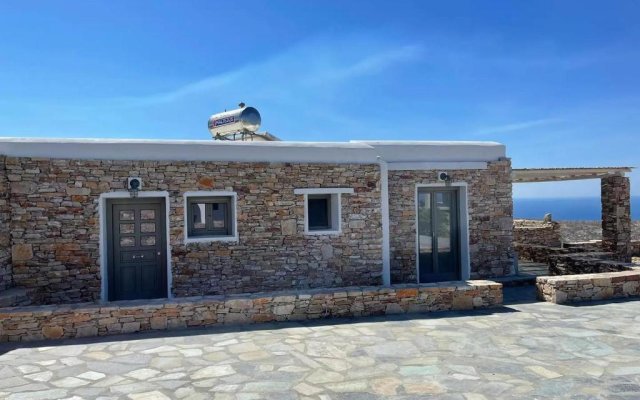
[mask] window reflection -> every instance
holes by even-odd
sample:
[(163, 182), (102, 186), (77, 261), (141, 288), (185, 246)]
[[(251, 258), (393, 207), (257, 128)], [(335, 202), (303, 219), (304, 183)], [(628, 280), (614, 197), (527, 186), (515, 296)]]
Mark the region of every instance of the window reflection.
[(205, 208), (206, 204), (202, 203), (192, 203), (193, 229), (204, 229), (206, 226), (206, 213)]

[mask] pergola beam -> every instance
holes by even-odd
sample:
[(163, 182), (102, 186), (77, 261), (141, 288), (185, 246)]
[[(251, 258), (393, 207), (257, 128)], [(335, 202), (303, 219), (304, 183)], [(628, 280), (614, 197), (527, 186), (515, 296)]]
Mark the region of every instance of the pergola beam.
[(613, 176), (624, 176), (625, 173), (632, 171), (632, 167), (599, 167), (595, 168), (544, 168), (512, 169), (512, 183), (542, 182), (547, 182), (592, 179), (598, 179)]

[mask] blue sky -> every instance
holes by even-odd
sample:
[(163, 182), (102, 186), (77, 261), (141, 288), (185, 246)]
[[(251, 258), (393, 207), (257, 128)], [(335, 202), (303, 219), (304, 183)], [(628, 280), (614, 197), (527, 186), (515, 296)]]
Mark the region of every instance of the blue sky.
[[(208, 139), (207, 116), (243, 101), (258, 108), (263, 116), (263, 128), (285, 140), (344, 141), (355, 139), (457, 140), (495, 140), (506, 144), (514, 167), (640, 165), (640, 1), (538, 1), (296, 1), (52, 1), (0, 1), (0, 136), (67, 137), (100, 137)], [(517, 197), (584, 196), (600, 194), (598, 180), (571, 183), (516, 185)], [(632, 173), (633, 193), (640, 196), (640, 173)]]

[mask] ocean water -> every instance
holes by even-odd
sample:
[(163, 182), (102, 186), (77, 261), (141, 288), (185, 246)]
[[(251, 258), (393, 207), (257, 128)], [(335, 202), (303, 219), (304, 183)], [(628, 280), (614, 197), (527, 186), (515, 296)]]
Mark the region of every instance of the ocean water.
[[(542, 219), (546, 213), (552, 213), (554, 220), (601, 220), (601, 206), (600, 197), (587, 197), (583, 198), (514, 198), (514, 218)], [(631, 199), (631, 208), (632, 220), (640, 220), (640, 197), (634, 195)]]

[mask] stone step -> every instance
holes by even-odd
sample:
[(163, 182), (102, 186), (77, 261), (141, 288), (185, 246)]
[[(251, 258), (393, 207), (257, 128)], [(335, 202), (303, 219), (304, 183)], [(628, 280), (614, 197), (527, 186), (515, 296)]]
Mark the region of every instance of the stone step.
[(26, 289), (22, 288), (11, 288), (4, 291), (0, 292), (0, 308), (5, 307), (27, 306), (31, 304), (30, 298)]

